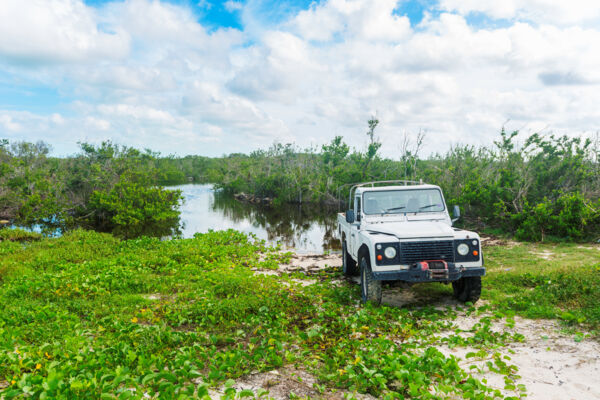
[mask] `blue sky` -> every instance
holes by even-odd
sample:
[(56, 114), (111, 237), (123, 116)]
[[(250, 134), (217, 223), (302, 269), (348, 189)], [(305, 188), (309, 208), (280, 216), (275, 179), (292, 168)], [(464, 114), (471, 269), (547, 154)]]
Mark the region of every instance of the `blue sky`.
[(267, 147), (274, 142), (292, 142), (301, 147), (322, 145), (338, 134), (359, 150), (366, 145), (365, 122), (374, 113), (382, 121), (378, 130), (386, 155), (396, 154), (405, 135), (413, 138), (419, 130), (426, 132), (426, 152), (443, 151), (455, 143), (489, 144), (505, 123), (508, 129), (589, 135), (598, 131), (600, 91), (600, 6), (583, 0), (560, 3), (549, 0), (496, 1), (486, 0), (323, 0), (319, 1), (103, 0), (57, 0), (52, 2), (0, 1), (0, 139), (50, 142), (58, 156), (77, 152), (77, 141), (99, 142), (108, 139), (127, 145), (152, 148), (164, 153), (218, 155)]
[[(164, 2), (166, 2), (193, 10), (197, 17), (199, 22), (213, 29), (223, 27), (227, 27), (239, 29), (244, 29), (239, 10), (228, 10), (225, 1), (205, 0), (169, 0)], [(319, 1), (309, 0), (299, 0), (295, 1), (267, 1), (261, 2), (261, 9), (266, 19), (273, 23), (277, 23), (285, 19), (290, 15), (307, 8), (313, 4), (318, 5)], [(86, 0), (85, 3), (91, 6), (100, 7), (113, 0)], [(243, 1), (236, 2), (243, 6), (247, 2)], [(421, 1), (414, 1), (415, 5)]]
[[(243, 25), (239, 11), (232, 11), (227, 9), (225, 1), (203, 0), (169, 0), (168, 3), (187, 7), (194, 11), (198, 18), (199, 22), (213, 28), (228, 27), (239, 29), (243, 29)], [(299, 0), (291, 1), (267, 1), (261, 2), (261, 8), (267, 20), (272, 23), (277, 23), (302, 10), (305, 10), (312, 6), (317, 6), (322, 2), (317, 0)], [(410, 20), (412, 24), (418, 24), (422, 20), (424, 12), (437, 12), (436, 8), (437, 2), (432, 0), (412, 0), (399, 2), (395, 12), (400, 15), (406, 15)], [(85, 0), (85, 4), (95, 7), (100, 7), (108, 3), (113, 2), (113, 0)], [(244, 5), (246, 1), (238, 1), (239, 4)]]

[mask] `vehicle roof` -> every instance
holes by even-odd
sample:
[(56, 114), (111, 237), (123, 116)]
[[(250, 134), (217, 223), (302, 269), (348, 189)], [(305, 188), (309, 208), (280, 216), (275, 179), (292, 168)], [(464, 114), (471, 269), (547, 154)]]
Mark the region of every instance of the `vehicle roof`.
[(359, 187), (355, 190), (357, 194), (366, 192), (379, 191), (402, 190), (428, 189), (440, 189), (439, 186), (428, 184), (421, 184), (417, 185), (403, 185), (383, 186), (371, 187), (367, 186), (363, 187)]

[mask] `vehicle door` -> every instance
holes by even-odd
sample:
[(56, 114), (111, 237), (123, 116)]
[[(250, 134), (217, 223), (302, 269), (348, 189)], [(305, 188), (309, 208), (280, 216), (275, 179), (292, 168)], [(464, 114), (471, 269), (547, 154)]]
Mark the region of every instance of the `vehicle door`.
[(359, 238), (358, 231), (359, 231), (362, 217), (362, 211), (361, 196), (356, 196), (354, 203), (355, 222), (350, 225), (350, 236), (349, 245), (350, 249), (349, 250), (350, 254), (354, 254), (358, 251), (359, 241), (358, 243)]

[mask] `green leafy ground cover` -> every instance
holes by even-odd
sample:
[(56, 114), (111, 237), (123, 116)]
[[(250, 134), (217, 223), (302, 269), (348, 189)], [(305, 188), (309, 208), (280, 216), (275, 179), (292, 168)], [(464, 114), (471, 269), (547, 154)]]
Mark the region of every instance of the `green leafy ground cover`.
[(39, 233), (17, 228), (14, 229), (0, 229), (0, 241), (31, 241), (40, 240), (43, 236)]
[[(483, 316), (466, 335), (453, 324), (459, 307), (429, 307), (427, 303), (450, 294), (447, 285), (423, 285), (416, 288), (430, 301), (402, 308), (359, 306), (357, 285), (341, 279), (341, 270), (332, 268), (320, 273), (316, 284), (304, 286), (298, 280), (303, 275), (284, 276), (256, 275), (254, 269), (273, 270), (288, 256), (236, 231), (213, 232), (190, 239), (162, 241), (148, 238), (121, 241), (110, 235), (78, 230), (61, 237), (24, 243), (5, 240), (0, 245), (0, 398), (207, 398), (210, 388), (225, 388), (225, 398), (268, 397), (266, 392), (234, 391), (230, 381), (256, 371), (268, 371), (285, 365), (309, 371), (318, 379), (320, 392), (369, 393), (380, 398), (484, 398), (521, 397), (526, 389), (518, 384), (518, 372), (502, 349), (507, 343), (525, 340), (518, 332), (490, 330), (492, 322), (502, 320), (509, 324), (516, 313), (534, 317), (561, 317), (569, 323), (595, 329), (600, 321), (598, 248), (567, 244), (496, 246), (485, 252), (489, 273), (484, 282), (484, 306), (465, 306), (463, 312)], [(458, 358), (445, 356), (438, 350), (438, 346), (468, 346), (491, 356), (486, 368), (505, 377), (504, 391), (495, 390), (460, 367)]]

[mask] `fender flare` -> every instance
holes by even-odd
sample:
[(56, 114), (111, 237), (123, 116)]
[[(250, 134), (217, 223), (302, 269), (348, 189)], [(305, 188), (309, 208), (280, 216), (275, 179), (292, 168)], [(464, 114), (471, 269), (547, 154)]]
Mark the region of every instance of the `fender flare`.
[(360, 260), (362, 256), (367, 256), (365, 257), (369, 258), (369, 262), (371, 261), (370, 259), (370, 255), (369, 246), (368, 248), (367, 244), (363, 243), (360, 247), (357, 253), (357, 262), (361, 263), (360, 262)]

